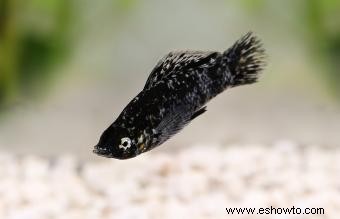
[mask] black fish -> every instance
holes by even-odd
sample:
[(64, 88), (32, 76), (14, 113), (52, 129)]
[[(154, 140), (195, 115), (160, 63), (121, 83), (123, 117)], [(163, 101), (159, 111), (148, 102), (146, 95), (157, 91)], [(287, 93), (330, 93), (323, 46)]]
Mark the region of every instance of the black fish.
[(186, 125), (191, 121), (206, 111), (206, 103), (218, 94), (226, 89), (241, 85), (256, 83), (260, 71), (264, 68), (265, 62), (264, 63), (265, 55), (260, 40), (251, 34), (250, 32), (240, 39), (230, 48), (222, 53), (218, 52), (194, 51), (183, 51), (171, 52), (159, 61), (149, 76), (143, 89), (125, 108), (113, 124), (106, 129), (100, 138), (99, 143), (95, 146), (94, 153), (110, 158), (125, 159), (131, 158), (150, 150), (160, 145), (182, 129)]

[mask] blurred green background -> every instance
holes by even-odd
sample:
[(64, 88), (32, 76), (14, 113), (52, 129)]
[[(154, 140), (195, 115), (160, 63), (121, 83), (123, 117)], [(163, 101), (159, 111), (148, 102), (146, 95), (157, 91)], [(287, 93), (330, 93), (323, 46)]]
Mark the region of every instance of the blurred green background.
[(196, 139), (197, 132), (204, 133), (205, 124), (225, 118), (219, 127), (221, 131), (211, 137), (217, 141), (272, 141), (279, 138), (288, 138), (304, 142), (335, 144), (339, 143), (336, 132), (339, 116), (340, 89), (338, 85), (340, 78), (340, 0), (306, 0), (296, 1), (262, 0), (172, 1), (105, 0), (101, 1), (79, 0), (0, 0), (0, 147), (13, 148), (18, 152), (33, 151), (48, 153), (55, 150), (64, 152), (81, 150), (87, 155), (103, 129), (112, 122), (125, 105), (142, 87), (147, 76), (159, 58), (171, 50), (177, 49), (210, 50), (224, 50), (243, 34), (252, 30), (262, 39), (268, 54), (268, 67), (257, 85), (231, 91), (211, 103), (211, 113), (195, 124), (198, 128), (190, 128), (173, 144), (192, 143), (206, 139)]
[[(83, 7), (91, 2), (71, 0), (29, 0), (24, 2), (16, 0), (0, 0), (0, 49), (1, 53), (0, 76), (0, 105), (11, 104), (19, 99), (32, 97), (32, 92), (42, 92), (47, 88), (46, 84), (57, 83), (54, 77), (51, 81), (51, 76), (57, 67), (65, 64), (68, 60), (74, 58), (69, 54), (78, 46), (77, 42), (85, 37), (83, 33), (74, 31), (75, 29), (96, 28), (81, 21), (80, 15), (85, 16), (95, 12), (91, 12), (92, 7)], [(243, 15), (247, 14), (254, 18), (257, 25), (265, 24), (269, 30), (268, 22), (284, 22), (286, 26), (277, 26), (287, 37), (304, 39), (301, 46), (305, 47), (314, 60), (313, 65), (319, 65), (323, 72), (320, 78), (320, 83), (324, 83), (334, 95), (339, 95), (339, 87), (337, 83), (340, 79), (339, 67), (340, 51), (340, 0), (324, 0), (287, 1), (283, 3), (276, 1), (261, 0), (251, 1), (242, 0), (242, 1), (221, 1), (217, 4), (223, 4), (226, 9), (232, 4)], [(106, 23), (105, 26), (118, 34), (119, 28), (115, 29), (114, 25), (124, 25), (124, 21), (116, 21), (120, 19), (132, 16), (143, 7), (138, 1), (128, 0), (113, 0), (95, 4), (108, 5), (107, 14), (99, 14), (93, 18), (91, 25), (97, 23), (100, 27), (104, 19)], [(233, 29), (240, 29), (242, 25), (238, 27), (236, 18)], [(226, 27), (231, 21), (225, 20)], [(202, 26), (202, 30), (208, 27)], [(206, 6), (202, 5), (202, 9)]]

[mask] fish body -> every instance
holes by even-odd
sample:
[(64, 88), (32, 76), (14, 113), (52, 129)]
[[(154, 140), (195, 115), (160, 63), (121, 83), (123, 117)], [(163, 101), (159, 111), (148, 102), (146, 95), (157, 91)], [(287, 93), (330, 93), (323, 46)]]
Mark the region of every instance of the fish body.
[(158, 62), (150, 74), (142, 91), (134, 98), (130, 102), (124, 109), (113, 124), (108, 127), (104, 132), (94, 150), (96, 154), (107, 157), (121, 159), (128, 159), (150, 150), (160, 145), (177, 133), (192, 120), (206, 111), (206, 104), (211, 99), (228, 88), (246, 84), (251, 84), (257, 81), (258, 75), (264, 66), (264, 51), (260, 42), (257, 38), (249, 33), (240, 39), (231, 47), (223, 53), (210, 51), (183, 51), (171, 52)]

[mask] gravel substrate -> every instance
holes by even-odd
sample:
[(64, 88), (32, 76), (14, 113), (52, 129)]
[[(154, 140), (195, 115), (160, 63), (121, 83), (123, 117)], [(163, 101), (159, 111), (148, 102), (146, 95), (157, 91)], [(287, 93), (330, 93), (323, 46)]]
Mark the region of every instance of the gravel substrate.
[[(54, 218), (73, 219), (117, 218), (121, 219), (176, 218), (246, 218), (340, 218), (340, 149), (334, 148), (328, 149), (316, 146), (308, 146), (302, 147), (289, 142), (281, 142), (271, 146), (251, 145), (231, 145), (224, 147), (213, 145), (188, 147), (175, 153), (166, 153), (155, 150), (130, 160), (121, 161), (103, 158), (98, 160), (82, 162), (71, 156), (64, 156), (52, 159), (29, 155), (17, 156), (0, 152), (0, 219), (45, 219)], [(226, 209), (232, 207), (248, 207), (265, 208), (272, 206), (278, 208), (324, 208), (325, 215), (228, 215)]]

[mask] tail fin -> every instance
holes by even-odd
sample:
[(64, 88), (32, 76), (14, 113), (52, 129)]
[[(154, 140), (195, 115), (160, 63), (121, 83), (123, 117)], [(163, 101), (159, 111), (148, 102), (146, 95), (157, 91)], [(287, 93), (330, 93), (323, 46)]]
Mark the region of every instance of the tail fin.
[(237, 41), (234, 45), (223, 53), (223, 58), (229, 69), (230, 80), (228, 85), (232, 87), (247, 84), (251, 84), (256, 82), (258, 78), (259, 74), (265, 66), (265, 51), (262, 47), (262, 42), (250, 32), (244, 36)]

